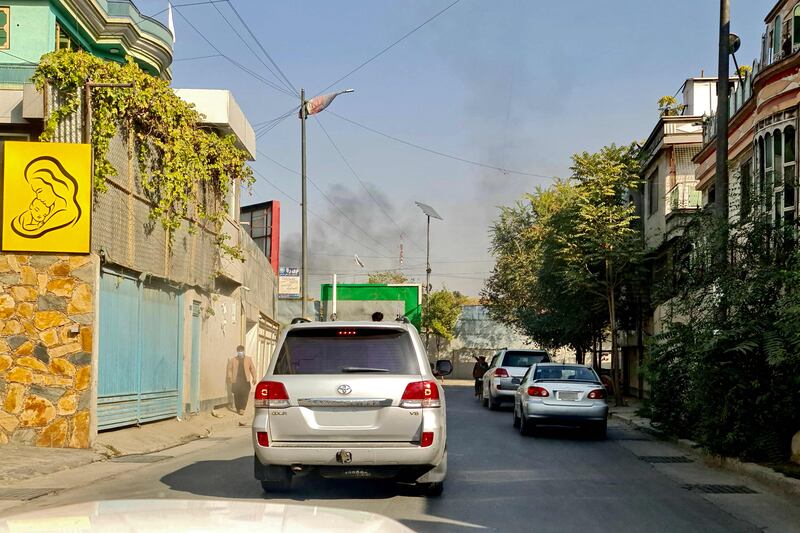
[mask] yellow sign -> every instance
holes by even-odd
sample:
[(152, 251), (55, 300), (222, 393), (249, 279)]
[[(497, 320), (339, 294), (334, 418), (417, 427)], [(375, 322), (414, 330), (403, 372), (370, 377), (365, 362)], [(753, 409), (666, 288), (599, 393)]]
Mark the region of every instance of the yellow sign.
[(0, 245), (1, 251), (10, 252), (90, 253), (90, 243), (92, 186), (90, 145), (53, 143), (5, 141), (4, 150), (2, 197), (2, 239)]

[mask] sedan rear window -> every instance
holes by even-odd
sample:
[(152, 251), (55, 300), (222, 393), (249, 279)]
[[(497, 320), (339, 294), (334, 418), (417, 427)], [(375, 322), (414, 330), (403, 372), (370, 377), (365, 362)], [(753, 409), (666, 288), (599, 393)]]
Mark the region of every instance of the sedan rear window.
[(591, 368), (580, 366), (562, 365), (546, 365), (537, 367), (532, 380), (563, 381), (574, 381), (595, 382), (599, 383), (600, 381), (596, 373)]
[(546, 353), (542, 352), (537, 353), (533, 352), (516, 352), (510, 351), (505, 353), (501, 366), (506, 367), (526, 367), (526, 368), (538, 363), (549, 361), (549, 357)]
[(298, 374), (385, 373), (411, 375), (420, 373), (420, 368), (411, 338), (406, 331), (384, 328), (321, 328), (315, 329), (305, 328), (292, 331), (287, 335), (279, 353), (274, 371), (275, 375)]

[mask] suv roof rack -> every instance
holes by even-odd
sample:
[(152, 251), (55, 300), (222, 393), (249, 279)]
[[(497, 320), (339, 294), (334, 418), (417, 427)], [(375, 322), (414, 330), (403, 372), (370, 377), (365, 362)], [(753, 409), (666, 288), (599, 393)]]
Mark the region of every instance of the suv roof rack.
[(407, 316), (403, 315), (404, 316), (398, 316), (396, 320), (397, 322), (406, 323), (406, 324), (410, 323), (410, 321)]
[(310, 323), (311, 321), (310, 319), (302, 317), (297, 317), (292, 319), (291, 323), (292, 325), (300, 323)]

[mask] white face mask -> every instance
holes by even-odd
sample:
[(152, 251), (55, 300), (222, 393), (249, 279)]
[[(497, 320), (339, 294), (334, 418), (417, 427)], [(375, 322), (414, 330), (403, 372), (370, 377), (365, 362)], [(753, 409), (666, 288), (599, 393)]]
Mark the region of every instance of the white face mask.
[(237, 351), (237, 357), (244, 357), (245, 353), (243, 351), (239, 351), (238, 353)]

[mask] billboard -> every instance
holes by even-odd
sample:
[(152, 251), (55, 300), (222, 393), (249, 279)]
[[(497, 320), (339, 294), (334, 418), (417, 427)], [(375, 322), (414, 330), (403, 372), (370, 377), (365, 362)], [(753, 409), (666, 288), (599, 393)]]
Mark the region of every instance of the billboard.
[(90, 253), (92, 184), (91, 147), (86, 144), (5, 141), (4, 146), (2, 197), (2, 215), (0, 251), (11, 252)]
[(291, 267), (279, 267), (278, 297), (288, 299), (299, 299), (301, 296), (300, 269)]

